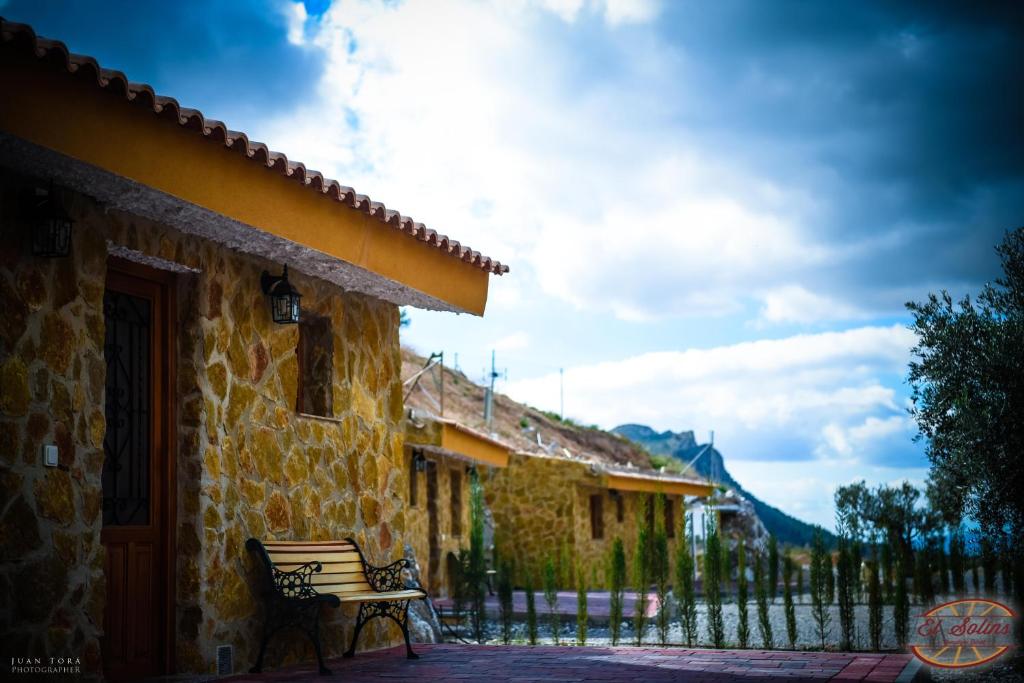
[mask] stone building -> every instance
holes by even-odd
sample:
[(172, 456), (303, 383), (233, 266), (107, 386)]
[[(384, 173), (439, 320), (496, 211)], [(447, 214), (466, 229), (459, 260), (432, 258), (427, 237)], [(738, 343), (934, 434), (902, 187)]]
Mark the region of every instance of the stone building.
[(511, 449), (506, 445), (478, 431), (451, 420), (423, 415), (411, 410), (406, 422), (406, 463), (409, 484), (406, 513), (407, 535), (420, 565), (420, 579), (433, 597), (449, 597), (454, 584), (453, 577), (459, 551), (469, 547), (470, 521), (471, 472), (474, 468), (481, 477), (486, 477), (489, 470), (507, 467)]
[[(501, 557), (515, 558), (518, 582), (525, 582), (525, 572), (532, 572), (537, 587), (545, 561), (552, 559), (556, 564), (579, 563), (587, 574), (590, 588), (606, 588), (605, 562), (615, 538), (621, 538), (629, 558), (635, 552), (639, 530), (643, 524), (653, 527), (654, 495), (665, 494), (664, 521), (672, 556), (682, 532), (683, 513), (688, 498), (710, 496), (715, 488), (710, 482), (636, 469), (617, 468), (586, 459), (517, 452), (511, 455), (506, 468), (492, 470), (482, 478), (486, 502), (494, 518), (496, 544)], [(572, 583), (574, 573), (560, 567), (564, 583)], [(648, 504), (648, 514), (642, 512), (645, 500)]]
[[(483, 315), (489, 277), (508, 268), (460, 245), (174, 101), (34, 34), (30, 27), (0, 21), (0, 463), (0, 637), (6, 655), (78, 658), (83, 670), (118, 678), (214, 670), (219, 646), (231, 646), (236, 669), (252, 664), (261, 618), (251, 587), (254, 564), (243, 548), (247, 537), (318, 540), (354, 537), (373, 563), (397, 559), (410, 538), (398, 330), (400, 304)], [(323, 629), (326, 650), (338, 654), (350, 636), (354, 612), (347, 607), (332, 614)], [(312, 657), (305, 639), (278, 640), (268, 655), (270, 664)], [(362, 632), (364, 648), (398, 643), (401, 636), (391, 623), (378, 620)], [(277, 324), (298, 312), (287, 295), (289, 286), (301, 295), (299, 324)]]

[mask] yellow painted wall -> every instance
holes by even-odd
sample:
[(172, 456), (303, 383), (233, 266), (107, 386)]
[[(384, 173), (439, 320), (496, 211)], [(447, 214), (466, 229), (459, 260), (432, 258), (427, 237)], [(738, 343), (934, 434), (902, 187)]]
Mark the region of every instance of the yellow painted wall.
[(101, 91), (89, 77), (76, 77), (5, 47), (0, 52), (0, 129), (35, 143), (131, 179), (291, 241), (317, 249), (481, 316), (485, 310), (489, 273), (412, 238), (359, 211), (344, 206), (250, 160), (218, 143), (110, 92)]

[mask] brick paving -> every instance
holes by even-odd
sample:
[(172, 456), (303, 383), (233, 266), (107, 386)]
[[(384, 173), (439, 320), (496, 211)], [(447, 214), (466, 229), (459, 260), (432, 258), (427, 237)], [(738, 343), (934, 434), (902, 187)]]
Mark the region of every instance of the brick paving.
[[(487, 646), (439, 644), (415, 646), (421, 659), (406, 660), (403, 648), (357, 654), (354, 659), (332, 659), (328, 663), (334, 674), (317, 680), (330, 681), (414, 681), (421, 683), (448, 681), (493, 681), (497, 683), (616, 681), (656, 682), (679, 681), (773, 680), (782, 679), (896, 681), (904, 671), (913, 673), (912, 656), (904, 654), (868, 654), (742, 650), (700, 650), (677, 648), (505, 646)], [(316, 679), (315, 664), (254, 675), (235, 676), (228, 680), (240, 683), (280, 683)]]

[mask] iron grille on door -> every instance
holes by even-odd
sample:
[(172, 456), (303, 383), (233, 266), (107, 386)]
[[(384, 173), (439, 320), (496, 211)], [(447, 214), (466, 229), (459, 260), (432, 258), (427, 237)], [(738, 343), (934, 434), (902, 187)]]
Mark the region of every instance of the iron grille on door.
[(150, 524), (150, 502), (151, 344), (151, 302), (146, 299), (114, 291), (107, 290), (104, 296), (106, 331), (104, 350), (107, 366), (105, 411), (106, 415), (105, 456), (102, 478), (104, 526), (136, 526)]

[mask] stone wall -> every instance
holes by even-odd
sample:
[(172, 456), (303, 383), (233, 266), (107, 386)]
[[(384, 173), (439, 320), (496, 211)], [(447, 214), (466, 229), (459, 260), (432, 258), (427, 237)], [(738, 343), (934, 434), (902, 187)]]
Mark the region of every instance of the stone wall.
[[(409, 505), (406, 510), (407, 540), (412, 546), (420, 569), (421, 582), (432, 598), (451, 596), (451, 589), (447, 569), (447, 559), (450, 553), (457, 557), (460, 549), (469, 547), (470, 512), (470, 477), (466, 470), (467, 463), (460, 459), (448, 457), (434, 452), (424, 452), (426, 461), (435, 463), (437, 475), (437, 506), (440, 554), (440, 560), (435, 582), (430, 581), (429, 564), (429, 525), (427, 472), (419, 472), (416, 477), (417, 493), (417, 505)], [(457, 536), (452, 535), (452, 509), (451, 504), (452, 468), (461, 470), (462, 508), (461, 534)], [(407, 477), (412, 467), (412, 447), (406, 445), (406, 469)], [(406, 501), (408, 505), (410, 497), (407, 483)]]
[[(5, 311), (0, 333), (0, 449), (3, 494), (0, 536), (5, 552), (0, 562), (0, 618), (13, 649), (27, 653), (80, 652), (97, 668), (104, 602), (104, 553), (99, 541), (104, 421), (103, 294), (108, 242), (196, 270), (178, 279), (177, 363), (177, 663), (181, 671), (212, 671), (216, 645), (234, 644), (236, 667), (250, 666), (261, 620), (250, 588), (255, 564), (243, 548), (247, 537), (302, 540), (354, 537), (372, 563), (400, 558), (406, 534), (404, 502), (408, 486), (404, 464), (397, 307), (291, 272), (291, 281), (303, 293), (302, 309), (330, 319), (334, 337), (333, 419), (305, 417), (295, 413), (298, 386), (297, 327), (274, 325), (259, 285), (260, 271), (279, 267), (130, 215), (106, 211), (87, 198), (67, 192), (63, 204), (76, 221), (71, 259), (34, 259), (7, 192), (3, 196), (0, 285)], [(340, 653), (350, 634), (355, 608), (342, 608), (322, 629), (328, 654)], [(312, 658), (312, 649), (300, 638), (291, 638), (270, 649), (268, 663)], [(363, 649), (398, 643), (398, 628), (378, 620), (360, 636)], [(43, 468), (39, 448), (42, 443), (58, 443), (64, 469)]]
[[(583, 568), (590, 588), (606, 588), (605, 563), (615, 538), (622, 538), (625, 547), (628, 567), (631, 573), (631, 558), (635, 552), (643, 500), (652, 494), (633, 492), (620, 492), (624, 507), (622, 523), (618, 522), (614, 499), (599, 475), (593, 472), (589, 463), (550, 456), (518, 453), (511, 455), (507, 469), (493, 470), (483, 480), (486, 501), (494, 516), (496, 545), (500, 556), (516, 559), (516, 583), (523, 586), (529, 571), (538, 590), (544, 564), (550, 557), (557, 565), (579, 562)], [(601, 495), (604, 529), (603, 539), (591, 538), (590, 495)], [(681, 537), (682, 521), (680, 496), (668, 496), (673, 502), (676, 537), (669, 540), (670, 554), (674, 557), (676, 539)], [(574, 588), (575, 572), (571, 577), (563, 588)], [(559, 567), (559, 575), (570, 576)]]

